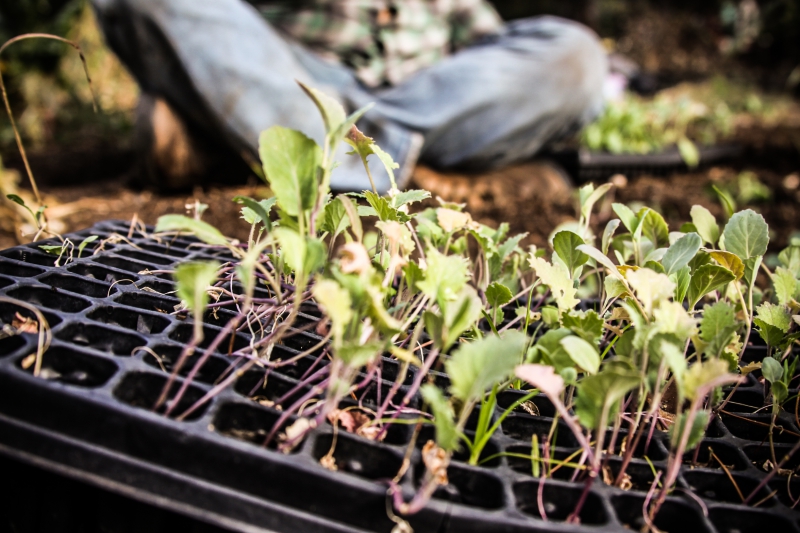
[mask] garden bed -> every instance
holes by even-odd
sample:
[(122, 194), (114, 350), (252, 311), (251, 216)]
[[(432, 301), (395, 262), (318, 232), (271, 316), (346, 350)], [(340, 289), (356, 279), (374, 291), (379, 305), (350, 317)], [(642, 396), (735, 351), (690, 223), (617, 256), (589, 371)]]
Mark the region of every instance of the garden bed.
[[(299, 382), (327, 363), (317, 350), (289, 366), (267, 370), (252, 368), (180, 421), (174, 419), (247, 361), (241, 356), (251, 337), (246, 329), (226, 338), (191, 382), (169, 418), (152, 411), (184, 344), (191, 339), (192, 318), (174, 311), (180, 300), (174, 296), (175, 286), (169, 273), (141, 273), (172, 270), (178, 262), (194, 259), (232, 260), (225, 250), (198, 246), (199, 241), (186, 237), (159, 242), (134, 234), (129, 242), (110, 240), (104, 250), (59, 267), (35, 244), (0, 252), (0, 319), (5, 325), (34, 314), (8, 300), (19, 300), (39, 308), (52, 329), (52, 343), (42, 358), (38, 377), (33, 377), (30, 354), (36, 351), (38, 334), (26, 333), (0, 339), (0, 441), (2, 452), (207, 521), (240, 530), (311, 531), (388, 531), (395, 525), (387, 517), (387, 487), (402, 465), (414, 425), (394, 425), (382, 443), (324, 424), (310, 431), (290, 454), (263, 445), (282, 413), (275, 406), (289, 404), (309, 388)], [(627, 490), (594, 482), (580, 513), (580, 525), (564, 523), (582, 495), (585, 483), (570, 481), (571, 471), (543, 480), (532, 475), (531, 438), (546, 442), (555, 410), (544, 396), (507, 416), (482, 453), (488, 460), (481, 466), (468, 466), (457, 453), (447, 471), (449, 484), (440, 487), (422, 511), (407, 518), (416, 531), (600, 531), (639, 530), (644, 526), (642, 509), (655, 473), (666, 469), (669, 444), (658, 430), (647, 448), (637, 450), (626, 471), (631, 478)], [(769, 413), (764, 410), (764, 386), (754, 373), (739, 387), (726, 408), (712, 422), (695, 458), (688, 455), (672, 495), (667, 498), (654, 524), (663, 531), (733, 532), (754, 530), (797, 531), (800, 518), (792, 499), (800, 497), (800, 484), (778, 475), (764, 485), (747, 507), (741, 503), (766, 475), (763, 463), (769, 459)], [(323, 340), (315, 331), (320, 314), (313, 306), (304, 306), (295, 323), (295, 333), (276, 346), (271, 359), (289, 359)], [(777, 454), (785, 454), (800, 438), (795, 413), (780, 412), (773, 434)], [(413, 495), (425, 470), (420, 451), (428, 433), (417, 438), (418, 446), (399, 485), (407, 499)], [(129, 235), (128, 223), (105, 222), (69, 238), (76, 243), (89, 236)], [(572, 434), (565, 427), (554, 440), (553, 457), (567, 458), (580, 449)], [(206, 314), (206, 347), (228, 320), (227, 310)], [(377, 408), (376, 380), (345, 402)], [(387, 389), (397, 377), (397, 360), (383, 357), (381, 389)], [(768, 349), (755, 343), (745, 350), (744, 360), (762, 361)], [(501, 393), (494, 418), (514, 402), (516, 391)], [(319, 461), (332, 452), (338, 471), (324, 468)], [(611, 456), (606, 466), (612, 477), (619, 461)], [(186, 380), (176, 378), (171, 394)], [(794, 469), (797, 455), (783, 468)], [(416, 394), (409, 405), (422, 404)]]

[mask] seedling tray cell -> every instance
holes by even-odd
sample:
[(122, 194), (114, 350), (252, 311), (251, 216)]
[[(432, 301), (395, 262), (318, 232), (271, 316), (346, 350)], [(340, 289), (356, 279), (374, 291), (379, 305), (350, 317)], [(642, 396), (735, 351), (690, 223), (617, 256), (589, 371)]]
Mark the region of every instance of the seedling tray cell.
[[(220, 261), (231, 260), (224, 251), (205, 248), (188, 236), (161, 243), (137, 234), (60, 266), (35, 243), (0, 252), (0, 323), (9, 325), (16, 316), (35, 317), (21, 302), (39, 309), (52, 330), (52, 342), (42, 359), (38, 377), (34, 377), (30, 355), (36, 353), (38, 334), (26, 333), (0, 338), (0, 453), (198, 520), (238, 531), (317, 532), (390, 532), (394, 524), (386, 513), (388, 481), (399, 471), (414, 426), (394, 424), (381, 444), (324, 423), (314, 430), (289, 455), (264, 442), (283, 413), (272, 402), (290, 404), (310, 392), (302, 381), (328, 363), (314, 354), (270, 371), (257, 367), (239, 373), (246, 359), (231, 354), (250, 345), (250, 333), (244, 327), (209, 355), (204, 351), (231, 316), (224, 308), (205, 316), (206, 340), (192, 358), (208, 356), (207, 362), (186, 388), (182, 401), (165, 416), (166, 404), (154, 413), (153, 408), (193, 330), (192, 318), (175, 310), (179, 303), (169, 271), (180, 261), (212, 257)], [(579, 523), (565, 523), (581, 495), (584, 484), (572, 481), (572, 472), (564, 468), (545, 480), (532, 474), (531, 462), (519, 456), (531, 453), (531, 437), (545, 438), (553, 422), (554, 408), (544, 397), (538, 397), (506, 418), (484, 451), (482, 466), (467, 466), (465, 453), (457, 454), (448, 470), (449, 485), (439, 488), (428, 506), (408, 519), (416, 532), (601, 532), (638, 531), (644, 526), (641, 510), (656, 471), (666, 468), (668, 454), (664, 436), (657, 433), (647, 448), (641, 444), (629, 466), (630, 486), (626, 491), (596, 481), (582, 509)], [(751, 378), (738, 390), (730, 407), (713, 421), (697, 455), (687, 454), (676, 489), (654, 522), (663, 531), (722, 533), (741, 531), (798, 532), (800, 513), (792, 508), (800, 485), (778, 476), (763, 487), (757, 508), (743, 506), (730, 477), (746, 495), (766, 476), (768, 415), (759, 411), (764, 399), (763, 385)], [(321, 313), (312, 306), (304, 306), (297, 327), (312, 326), (275, 347), (272, 360), (287, 360), (321, 342), (313, 327)], [(379, 391), (383, 399), (400, 371), (397, 362), (384, 357), (381, 365), (382, 379), (341, 406), (375, 405)], [(414, 492), (424, 472), (419, 446), (432, 436), (431, 428), (424, 427), (401, 485), (407, 500)], [(787, 452), (800, 436), (792, 415), (782, 413), (773, 435), (778, 455)], [(578, 448), (575, 438), (562, 423), (550, 454), (557, 459), (569, 458)], [(128, 235), (129, 225), (109, 220), (72, 237), (77, 243), (88, 235)], [(235, 382), (184, 417), (178, 416), (230, 375), (237, 375)], [(499, 395), (497, 416), (519, 396), (510, 390)], [(175, 377), (171, 391), (184, 387), (190, 364)], [(338, 470), (327, 470), (319, 462), (332, 452)], [(448, 375), (435, 371), (433, 380), (442, 387), (449, 385)], [(415, 376), (411, 371), (399, 390), (404, 395)], [(611, 475), (619, 471), (619, 461), (612, 458), (607, 466)], [(800, 458), (795, 457), (785, 468), (794, 468)]]

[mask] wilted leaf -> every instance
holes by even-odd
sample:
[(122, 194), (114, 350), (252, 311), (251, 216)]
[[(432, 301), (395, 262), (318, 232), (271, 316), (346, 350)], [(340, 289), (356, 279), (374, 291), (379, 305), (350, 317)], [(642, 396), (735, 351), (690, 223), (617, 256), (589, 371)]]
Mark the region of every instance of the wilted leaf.
[(556, 374), (553, 367), (549, 365), (533, 364), (518, 365), (515, 370), (515, 375), (535, 387), (549, 398), (558, 398), (564, 389), (564, 380), (560, 375)]
[(741, 279), (745, 272), (745, 266), (741, 259), (736, 255), (730, 252), (724, 251), (710, 251), (709, 254), (715, 261), (732, 272), (737, 280)]

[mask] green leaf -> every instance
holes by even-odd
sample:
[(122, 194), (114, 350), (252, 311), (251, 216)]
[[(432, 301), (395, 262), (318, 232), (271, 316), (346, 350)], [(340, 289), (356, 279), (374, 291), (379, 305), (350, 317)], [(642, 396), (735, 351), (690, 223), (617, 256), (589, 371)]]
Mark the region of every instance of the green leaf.
[(341, 202), (349, 218), (353, 234), (358, 242), (363, 241), (363, 231), (360, 217), (358, 215), (356, 206), (352, 200), (345, 195), (337, 195), (337, 200)]
[(318, 186), (317, 174), (322, 158), (322, 151), (314, 141), (300, 132), (276, 125), (262, 132), (259, 139), (259, 152), (267, 180), (277, 199), (278, 204), (288, 215), (297, 217), (303, 212), (312, 208), (317, 198)]
[(603, 409), (607, 414), (606, 424), (613, 419), (619, 407), (620, 400), (629, 392), (640, 384), (641, 378), (635, 371), (631, 370), (604, 368), (603, 372), (585, 377), (577, 384), (577, 397), (575, 403), (575, 412), (581, 424), (587, 428), (605, 431), (605, 427), (598, 427), (603, 423), (602, 416)]
[(768, 356), (763, 359), (761, 368), (764, 378), (772, 384), (774, 384), (782, 379), (784, 371), (783, 367), (778, 360), (772, 357)]
[(620, 280), (624, 279), (623, 275), (622, 275), (615, 264), (604, 254), (592, 246), (586, 245), (581, 245), (577, 249), (588, 255), (598, 263), (609, 269), (611, 275)]
[(517, 331), (508, 331), (503, 338), (492, 335), (461, 346), (453, 354), (445, 364), (445, 368), (451, 380), (450, 392), (455, 397), (465, 402), (475, 401), (481, 398), (485, 391), (497, 383), (503, 381), (513, 374), (514, 368), (521, 360), (522, 353), (527, 343), (527, 336)]
[(779, 253), (778, 258), (782, 265), (792, 272), (795, 278), (800, 278), (800, 246), (795, 245), (791, 245)]
[(443, 309), (443, 331), (441, 337), (441, 349), (444, 351), (448, 350), (458, 339), (464, 332), (476, 324), (481, 315), (483, 305), (474, 288), (466, 284), (461, 290), (455, 300), (446, 302)]
[(763, 256), (766, 252), (769, 241), (768, 226), (763, 217), (749, 209), (737, 213), (732, 216), (726, 225), (723, 234), (725, 249), (739, 256), (743, 261), (756, 256)]
[(716, 185), (712, 185), (712, 189), (714, 190), (718, 197), (729, 219), (732, 216), (736, 210), (735, 202), (731, 196), (726, 192), (721, 189)]
[(563, 326), (571, 330), (580, 337), (590, 343), (596, 346), (602, 336), (604, 323), (603, 319), (594, 310), (582, 311), (573, 311), (564, 314), (562, 318)]
[(327, 232), (331, 235), (331, 239), (335, 239), (338, 235), (347, 229), (350, 225), (350, 220), (342, 196), (339, 196), (327, 204), (324, 211), (320, 225), (322, 231)]
[(452, 407), (443, 394), (434, 384), (427, 384), (421, 387), (420, 392), (424, 400), (430, 407), (433, 413), (436, 432), (436, 439), (437, 445), (446, 451), (451, 452), (456, 451), (459, 447), (459, 437), (456, 425), (454, 421), (454, 413)]
[(790, 270), (783, 267), (777, 267), (772, 278), (776, 296), (781, 305), (787, 305), (792, 301), (797, 290), (797, 280)]
[(78, 252), (77, 254), (79, 258), (87, 245), (91, 243), (96, 241), (99, 237), (96, 235), (92, 235), (82, 240), (78, 247)]
[(713, 250), (708, 253), (718, 263), (732, 272), (737, 280), (741, 279), (745, 272), (745, 266), (741, 259), (737, 255), (730, 252)]
[(689, 308), (693, 309), (697, 302), (705, 295), (713, 291), (721, 288), (728, 283), (735, 280), (735, 275), (729, 270), (723, 267), (709, 264), (698, 268), (692, 277), (688, 292)]
[(544, 284), (549, 287), (559, 309), (562, 313), (575, 307), (580, 302), (575, 297), (577, 291), (574, 287), (573, 283), (563, 266), (557, 263), (552, 265), (545, 260), (531, 254), (529, 258), (529, 263)]
[(588, 220), (589, 219), (594, 205), (601, 197), (605, 195), (612, 186), (609, 182), (595, 189), (592, 184), (588, 184), (580, 189), (581, 215), (584, 220)]
[(192, 233), (199, 239), (207, 244), (214, 245), (226, 245), (227, 241), (220, 231), (208, 223), (181, 215), (165, 215), (158, 218), (155, 232), (169, 232), (174, 231)]
[(608, 253), (608, 248), (612, 238), (614, 234), (620, 223), (620, 219), (611, 219), (607, 224), (604, 230), (602, 237), (602, 241), (601, 250), (604, 256)]
[(491, 307), (496, 308), (509, 302), (514, 297), (510, 290), (504, 285), (498, 282), (492, 282), (486, 289), (485, 294), (487, 301)]
[(792, 321), (790, 312), (784, 306), (771, 304), (767, 301), (756, 308), (756, 316), (763, 322), (777, 328), (785, 334), (789, 331)]
[(669, 230), (665, 221), (661, 215), (652, 209), (644, 208), (637, 214), (641, 220), (640, 225), (642, 234), (652, 242), (655, 248), (664, 247), (669, 246)]
[(307, 277), (323, 265), (327, 255), (326, 250), (321, 241), (304, 236), (289, 228), (280, 227), (275, 229), (273, 233), (281, 246), (281, 255), (286, 263), (296, 274), (296, 283), (304, 283)]
[(60, 256), (65, 250), (65, 246), (59, 245), (39, 245), (40, 249), (47, 253)]
[(574, 336), (569, 336), (562, 339), (560, 343), (574, 363), (585, 372), (588, 374), (596, 374), (600, 366), (600, 356), (595, 346), (580, 337)]
[(681, 157), (688, 167), (693, 168), (699, 164), (700, 158), (700, 154), (698, 148), (691, 140), (684, 136), (683, 136), (677, 140), (677, 146)]
[(398, 208), (408, 204), (412, 204), (427, 199), (431, 197), (431, 193), (424, 190), (409, 190), (398, 193), (394, 198), (393, 205)]
[(719, 333), (729, 328), (737, 325), (735, 318), (733, 306), (724, 301), (720, 301), (710, 305), (705, 306), (700, 324), (700, 338), (707, 343), (711, 342)]
[(695, 233), (688, 233), (679, 239), (672, 245), (668, 249), (661, 262), (668, 275), (675, 273), (685, 267), (698, 252), (702, 244), (701, 237)]
[(587, 262), (590, 257), (585, 254), (576, 248), (585, 244), (584, 240), (576, 234), (570, 231), (561, 231), (556, 233), (553, 239), (553, 246), (555, 251), (567, 267), (571, 278), (576, 270)]
[(253, 221), (249, 223), (253, 224), (260, 222), (269, 231), (272, 225), (269, 215), (271, 209), (277, 201), (277, 197), (274, 197), (257, 201), (251, 198), (244, 196), (237, 196), (232, 199), (239, 204), (243, 204), (254, 213), (257, 218)]
[(646, 268), (632, 269), (626, 272), (626, 278), (630, 286), (635, 292), (645, 311), (648, 315), (662, 302), (666, 301), (674, 295), (675, 286), (667, 275), (658, 273)]
[(330, 135), (337, 131), (337, 130), (346, 119), (346, 114), (344, 108), (337, 100), (318, 90), (308, 86), (299, 81), (297, 82), (302, 89), (313, 101), (322, 115), (327, 134)]
[(200, 262), (189, 261), (180, 264), (175, 268), (174, 277), (177, 283), (177, 295), (187, 306), (196, 321), (201, 321), (209, 298), (207, 290), (217, 279), (217, 274), (220, 264), (214, 261)]
[(612, 208), (629, 232), (633, 235), (639, 224), (639, 220), (634, 212), (624, 204), (617, 203), (613, 203)]
[(691, 270), (689, 266), (686, 266), (669, 276), (670, 279), (676, 286), (674, 294), (674, 301), (682, 303), (686, 297), (691, 281)]
[(460, 256), (448, 256), (431, 247), (426, 251), (426, 260), (427, 266), (424, 280), (417, 282), (417, 286), (422, 292), (435, 301), (439, 302), (453, 300), (465, 285), (468, 279), (468, 262)]
[(719, 359), (708, 359), (704, 361), (695, 363), (686, 371), (683, 383), (683, 396), (691, 401), (699, 398), (708, 392), (709, 387), (716, 384), (720, 385), (729, 380), (725, 380), (726, 377), (737, 378), (728, 372), (728, 363)]
[[(701, 410), (696, 413), (690, 430), (685, 451), (692, 451), (702, 440), (707, 426), (709, 422), (709, 411)], [(677, 447), (686, 426), (688, 413), (681, 413), (669, 431), (671, 446), (673, 449)]]
[(344, 140), (354, 148), (354, 153), (360, 156), (365, 166), (367, 165), (367, 157), (372, 154), (376, 155), (385, 168), (389, 176), (392, 188), (397, 188), (394, 173), (394, 169), (399, 168), (399, 164), (395, 163), (390, 155), (384, 151), (375, 143), (373, 139), (364, 135), (356, 126), (352, 126)]
[(500, 257), (501, 261), (506, 259), (518, 246), (521, 240), (526, 237), (529, 233), (521, 233), (509, 238), (502, 243), (498, 248), (498, 256)]
[(334, 350), (340, 349), (344, 341), (344, 333), (354, 315), (352, 302), (349, 292), (343, 288), (337, 283), (331, 280), (320, 280), (312, 287), (312, 294), (314, 298), (331, 322), (334, 341)]

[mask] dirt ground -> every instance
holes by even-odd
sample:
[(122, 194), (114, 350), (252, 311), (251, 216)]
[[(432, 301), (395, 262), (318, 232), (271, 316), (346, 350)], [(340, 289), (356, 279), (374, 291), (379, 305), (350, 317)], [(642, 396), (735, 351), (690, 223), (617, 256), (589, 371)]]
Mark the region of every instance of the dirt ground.
[[(614, 215), (610, 207), (612, 201), (646, 204), (661, 211), (674, 231), (688, 218), (691, 205), (705, 205), (722, 221), (724, 211), (711, 185), (731, 191), (735, 196), (738, 177), (745, 171), (752, 172), (769, 191), (770, 199), (737, 206), (750, 207), (765, 215), (772, 232), (772, 249), (776, 250), (786, 245), (793, 233), (800, 229), (800, 121), (776, 128), (749, 127), (740, 129), (737, 139), (743, 147), (742, 155), (722, 165), (663, 176), (644, 174), (615, 177), (614, 182), (618, 185), (600, 206), (595, 222), (598, 228)], [(554, 227), (575, 217), (574, 187), (570, 188), (563, 180), (560, 172), (546, 162), (535, 162), (483, 175), (442, 174), (423, 168), (417, 168), (411, 187), (430, 189), (434, 197), (466, 204), (466, 208), (476, 220), (494, 226), (504, 221), (510, 223), (512, 233), (528, 232), (526, 243), (544, 246)], [(198, 201), (209, 205), (203, 218), (231, 237), (242, 239), (247, 238), (248, 226), (239, 216), (240, 207), (231, 200), (236, 195), (259, 197), (270, 194), (265, 186), (254, 179), (250, 185), (230, 187), (211, 187), (177, 195), (163, 195), (149, 190), (136, 190), (125, 185), (132, 168), (120, 164), (122, 172), (107, 180), (63, 187), (46, 178), (43, 192), (54, 228), (61, 233), (82, 229), (104, 219), (130, 220), (134, 217), (153, 225), (161, 214), (186, 213), (187, 205)], [(0, 248), (12, 246), (26, 239), (6, 230), (0, 232)]]

